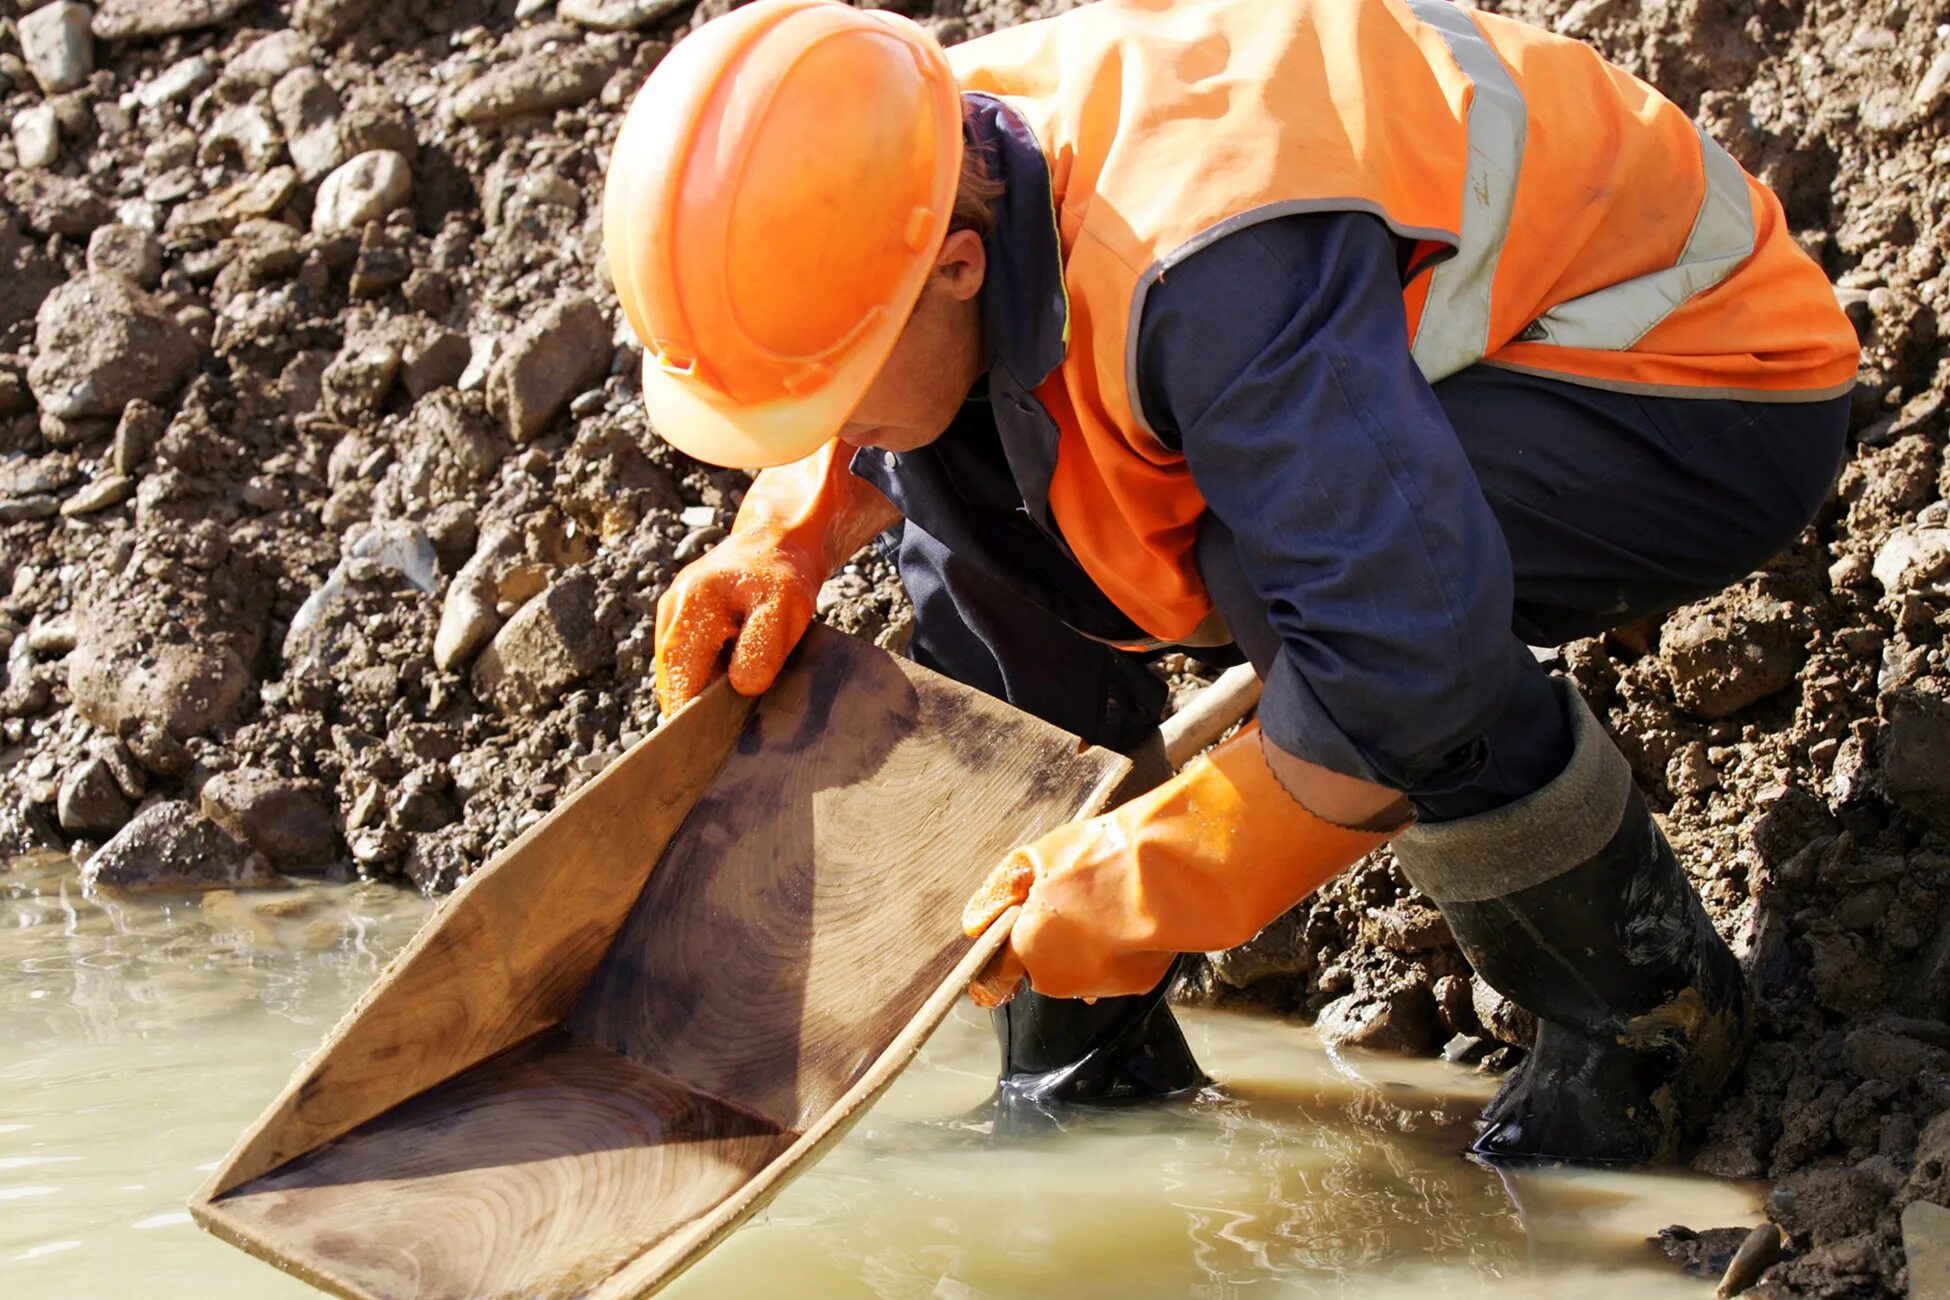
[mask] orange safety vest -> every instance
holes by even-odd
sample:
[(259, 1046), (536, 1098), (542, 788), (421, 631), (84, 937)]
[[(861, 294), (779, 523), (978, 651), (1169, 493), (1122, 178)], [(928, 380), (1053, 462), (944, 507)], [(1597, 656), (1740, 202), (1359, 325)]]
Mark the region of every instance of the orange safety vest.
[(1431, 383), (1480, 363), (1653, 395), (1812, 402), (1848, 391), (1857, 367), (1857, 343), (1824, 275), (1790, 238), (1779, 202), (1666, 98), (1576, 41), (1441, 0), (1104, 0), (949, 49), (961, 88), (1001, 98), (1036, 135), (1048, 163), (1069, 308), (1066, 360), (1035, 392), (1061, 431), (1049, 498), (1053, 519), (1090, 577), (1141, 627), (1166, 642), (1186, 637), (1212, 609), (1191, 554), (1205, 505), (1180, 454), (1160, 443), (1139, 406), (1133, 361), (1147, 290), (1177, 262), (1248, 224), (1305, 211), (1369, 211), (1418, 246), (1403, 294), (1414, 360)]

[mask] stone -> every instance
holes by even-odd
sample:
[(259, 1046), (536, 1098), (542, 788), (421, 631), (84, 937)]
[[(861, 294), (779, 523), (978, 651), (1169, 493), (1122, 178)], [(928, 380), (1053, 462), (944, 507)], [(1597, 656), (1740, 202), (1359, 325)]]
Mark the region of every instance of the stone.
[(1879, 701), (1885, 723), (1879, 745), (1881, 785), (1888, 797), (1900, 807), (1948, 832), (1950, 827), (1950, 701), (1913, 689), (1904, 688), (1886, 692)]
[(442, 671), (455, 671), (469, 663), (500, 629), (503, 621), (496, 610), (491, 591), (457, 582), (443, 604), (441, 618), (434, 644), (434, 661)]
[(1808, 791), (1792, 786), (1775, 786), (1761, 791), (1754, 802), (1760, 814), (1751, 827), (1752, 842), (1762, 861), (1770, 866), (1779, 866), (1787, 862), (1815, 839), (1836, 834), (1841, 827), (1823, 801)]
[(1472, 976), (1471, 1001), (1479, 1024), (1500, 1043), (1527, 1048), (1535, 1041), (1536, 1021), (1532, 1014), (1494, 989), (1478, 976)]
[(18, 165), (26, 169), (43, 169), (53, 166), (60, 158), (60, 130), (54, 109), (50, 105), (41, 104), (24, 109), (14, 116), (11, 129)]
[(410, 396), (416, 400), (433, 391), (456, 384), (471, 359), (471, 348), (465, 335), (436, 326), (421, 337), (409, 342), (402, 352), (401, 379)]
[(1901, 528), (1889, 535), (1877, 551), (1872, 566), (1872, 574), (1887, 594), (1896, 595), (1915, 590), (1938, 595), (1950, 589), (1950, 527)]
[(92, 14), (86, 5), (64, 1), (35, 9), (18, 20), (17, 29), (23, 56), (29, 69), (45, 94), (54, 95), (77, 89), (85, 83), (94, 68), (94, 35), (91, 29)]
[(111, 450), (111, 464), (116, 473), (127, 476), (134, 475), (165, 428), (166, 423), (161, 411), (150, 402), (138, 400), (127, 405), (117, 426)]
[(1916, 1201), (1904, 1207), (1900, 1220), (1901, 1233), (1909, 1280), (1909, 1296), (1916, 1300), (1943, 1300), (1950, 1295), (1950, 1209), (1925, 1201)]
[(1841, 1240), (1871, 1228), (1890, 1196), (1890, 1189), (1871, 1172), (1854, 1166), (1804, 1169), (1777, 1182), (1767, 1200), (1769, 1216), (1799, 1242), (1819, 1245)]
[[(191, 603), (182, 618), (171, 615), (166, 623), (151, 594), (84, 594), (77, 613), (78, 644), (67, 660), (68, 683), (75, 709), (82, 718), (115, 735), (128, 735), (131, 729), (147, 729), (185, 740), (233, 718), (254, 683), (249, 665), (261, 651), (265, 609), (234, 596), (226, 602), (213, 601), (209, 592), (217, 580), (200, 573), (201, 589), (185, 593)], [(160, 739), (147, 748), (159, 754), (170, 748)], [(149, 765), (142, 748), (135, 748), (138, 759)]]
[(1222, 985), (1242, 989), (1308, 974), (1316, 965), (1317, 953), (1305, 941), (1308, 907), (1301, 905), (1282, 914), (1251, 939), (1228, 950), (1206, 954), (1213, 975)]
[(248, 175), (226, 187), (180, 205), (171, 212), (167, 225), (170, 235), (215, 239), (248, 222), (259, 221), (281, 211), (295, 194), (299, 184), (298, 170), (288, 165), (278, 165), (260, 174)]
[(486, 386), (489, 404), (505, 421), (510, 435), (518, 444), (537, 437), (566, 407), (579, 392), (601, 382), (609, 370), (611, 329), (607, 317), (593, 301), (583, 295), (570, 295), (546, 306), (508, 340)]
[(19, 211), (29, 228), (42, 235), (60, 235), (79, 240), (87, 238), (94, 230), (113, 219), (113, 212), (106, 200), (84, 181), (61, 176), (45, 171), (15, 170), (0, 178), (0, 194)]
[(90, 238), (87, 254), (87, 268), (92, 273), (118, 273), (144, 290), (153, 290), (159, 284), (163, 269), (163, 251), (159, 242), (147, 231), (135, 226), (113, 223), (98, 228)]
[(154, 38), (225, 24), (252, 8), (257, 0), (102, 0), (91, 24), (96, 37), (110, 41)]
[(52, 518), (58, 511), (60, 502), (50, 495), (31, 495), (11, 499), (0, 503), (0, 524), (8, 524)]
[(313, 217), (313, 232), (322, 235), (359, 231), (370, 221), (378, 220), (408, 203), (412, 190), (411, 168), (404, 156), (394, 151), (381, 149), (362, 153), (334, 170), (321, 182)]
[(204, 132), (198, 153), (198, 161), (207, 168), (233, 161), (249, 172), (261, 170), (277, 162), (283, 154), (282, 133), (268, 106), (258, 101), (230, 106), (221, 111)]
[(1433, 951), (1454, 947), (1454, 939), (1441, 913), (1432, 906), (1412, 901), (1364, 912), (1359, 925), (1361, 941), (1404, 954)]
[(341, 859), (342, 853), (330, 803), (323, 786), (314, 781), (280, 777), (265, 770), (246, 768), (217, 775), (204, 784), (201, 794), (202, 812), (264, 856), (271, 864), (283, 868), (320, 867)]
[(288, 27), (262, 37), (228, 60), (222, 73), (226, 88), (241, 88), (237, 98), (248, 98), (250, 90), (271, 88), (282, 78), (308, 63), (311, 56), (310, 44), (301, 33)]
[(597, 31), (632, 31), (648, 26), (689, 6), (689, 0), (560, 0), (556, 10), (560, 17)]
[(1314, 1026), (1322, 1039), (1330, 1045), (1415, 1054), (1428, 1054), (1441, 1039), (1435, 1004), (1427, 988), (1419, 983), (1407, 982), (1379, 992), (1356, 991), (1330, 1002), (1320, 1013)]
[(1734, 1254), (1727, 1264), (1714, 1294), (1723, 1299), (1741, 1294), (1753, 1286), (1770, 1267), (1782, 1258), (1783, 1239), (1779, 1227), (1771, 1222), (1765, 1222), (1747, 1231)]
[(1783, 690), (1792, 683), (1806, 657), (1808, 636), (1803, 619), (1791, 605), (1737, 589), (1681, 609), (1670, 616), (1661, 634), (1660, 651), (1670, 676), (1675, 701), (1685, 710), (1707, 719), (1724, 718)]
[(272, 89), (271, 102), (286, 142), (286, 148), (302, 179), (308, 182), (327, 175), (346, 162), (346, 149), (338, 127), (342, 106), (336, 90), (315, 68), (297, 67), (283, 76)]
[(204, 55), (195, 55), (173, 63), (154, 79), (142, 85), (136, 93), (138, 102), (143, 106), (153, 108), (187, 99), (216, 79), (217, 73), (215, 65)]
[(61, 784), (57, 800), (57, 818), (62, 829), (72, 835), (98, 839), (110, 836), (127, 824), (132, 812), (130, 803), (116, 782), (111, 767), (100, 756), (85, 759), (71, 770)]
[(116, 274), (89, 273), (67, 282), (48, 296), (37, 315), (36, 356), (27, 376), (42, 412), (62, 420), (118, 416), (129, 401), (159, 399), (174, 391), (196, 366), (200, 350), (190, 333), (132, 281)]
[(554, 707), (563, 692), (614, 659), (615, 641), (596, 621), (597, 588), (593, 577), (580, 573), (558, 581), (521, 608), (499, 632), (473, 668), (472, 680), (477, 694), (505, 714), (541, 713)]
[(454, 114), (460, 121), (474, 125), (492, 125), (526, 115), (550, 112), (578, 106), (596, 97), (616, 67), (614, 61), (599, 50), (571, 48), (538, 51), (491, 69), (461, 89), (454, 101)]
[(377, 7), (378, 0), (294, 0), (291, 17), (293, 26), (316, 39), (324, 41), (340, 40), (352, 34)]
[(145, 808), (107, 842), (82, 868), (81, 879), (87, 887), (123, 890), (243, 888), (275, 884), (279, 878), (264, 857), (184, 801), (162, 801)]
[(1927, 1068), (1950, 1074), (1950, 1050), (1885, 1028), (1872, 1027), (1850, 1031), (1844, 1039), (1845, 1058), (1851, 1071), (1862, 1080), (1883, 1082), (1898, 1088), (1906, 1087)]
[(0, 461), (0, 496), (15, 498), (59, 493), (79, 482), (80, 472), (72, 454), (54, 453), (36, 458), (15, 457)]
[(64, 517), (75, 518), (99, 512), (122, 504), (134, 496), (136, 481), (127, 475), (111, 473), (97, 479), (63, 503), (59, 511)]
[(403, 357), (400, 348), (389, 340), (379, 339), (347, 346), (327, 369), (323, 378), (324, 396), (328, 410), (342, 419), (354, 420), (374, 414), (381, 408), (400, 371)]

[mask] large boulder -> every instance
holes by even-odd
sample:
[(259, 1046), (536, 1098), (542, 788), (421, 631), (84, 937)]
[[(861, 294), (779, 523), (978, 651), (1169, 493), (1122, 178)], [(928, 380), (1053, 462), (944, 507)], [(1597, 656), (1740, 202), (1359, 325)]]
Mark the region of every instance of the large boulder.
[(43, 412), (62, 420), (117, 416), (131, 400), (159, 400), (177, 388), (196, 366), (200, 353), (193, 336), (148, 295), (119, 273), (84, 274), (54, 290), (42, 304), (37, 319), (35, 359), (29, 371), (29, 382)]
[(269, 885), (280, 879), (263, 856), (238, 841), (234, 836), (185, 802), (169, 801), (154, 804), (141, 812), (87, 861), (81, 872), (84, 885), (125, 891), (230, 888)]

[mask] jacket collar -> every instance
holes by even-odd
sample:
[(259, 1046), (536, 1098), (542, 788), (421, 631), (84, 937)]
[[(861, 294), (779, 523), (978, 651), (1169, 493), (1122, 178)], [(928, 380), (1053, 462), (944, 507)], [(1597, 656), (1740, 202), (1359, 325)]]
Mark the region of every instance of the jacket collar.
[(1006, 187), (995, 206), (995, 228), (986, 241), (988, 267), (984, 284), (983, 309), (992, 366), (1002, 366), (1021, 389), (1034, 391), (1062, 364), (1068, 347), (1069, 307), (1049, 167), (1043, 151), (1023, 120), (1002, 101), (984, 93), (964, 93), (966, 129), (971, 147), (986, 149), (992, 174)]

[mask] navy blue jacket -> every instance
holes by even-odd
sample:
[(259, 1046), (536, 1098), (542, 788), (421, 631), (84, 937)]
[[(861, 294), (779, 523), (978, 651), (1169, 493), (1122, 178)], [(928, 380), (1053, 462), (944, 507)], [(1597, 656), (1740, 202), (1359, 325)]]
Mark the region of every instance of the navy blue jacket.
[[(1211, 512), (1235, 534), (1241, 565), (1281, 642), (1259, 713), (1265, 733), (1283, 749), (1334, 770), (1400, 789), (1464, 780), (1482, 760), (1476, 741), (1503, 705), (1511, 670), (1512, 571), (1507, 547), (1453, 429), (1410, 356), (1401, 296), (1401, 245), (1377, 218), (1351, 213), (1285, 217), (1224, 237), (1166, 273), (1148, 296), (1138, 340), (1137, 393), (1156, 431), (1182, 451)], [(983, 299), (992, 366), (949, 431), (930, 447), (901, 455), (863, 450), (853, 467), (956, 554), (979, 555), (1019, 591), (1087, 636), (1119, 642), (1144, 636), (1077, 565), (1049, 514), (1046, 492), (1056, 451), (1056, 426), (1032, 394), (1064, 357), (1062, 271), (1043, 156), (1010, 112), (991, 100), (975, 123), (1004, 183)]]

